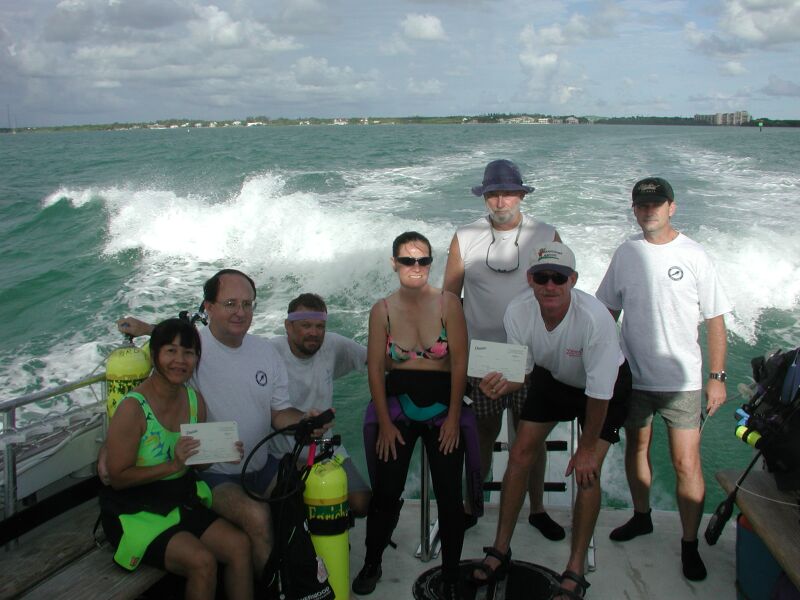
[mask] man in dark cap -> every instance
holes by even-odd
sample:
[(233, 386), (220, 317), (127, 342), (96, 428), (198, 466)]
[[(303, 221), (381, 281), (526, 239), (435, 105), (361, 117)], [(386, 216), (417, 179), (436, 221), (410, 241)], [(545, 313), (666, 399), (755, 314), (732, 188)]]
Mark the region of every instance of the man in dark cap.
[[(633, 383), (630, 411), (625, 424), (626, 443), (625, 466), (634, 507), (634, 517), (610, 533), (611, 540), (622, 542), (653, 531), (649, 501), (652, 474), (649, 457), (653, 415), (658, 412), (666, 423), (673, 465), (675, 469), (677, 502), (683, 530), (681, 551), (683, 574), (689, 580), (703, 580), (708, 573), (698, 552), (697, 534), (703, 511), (705, 489), (700, 459), (701, 398), (704, 378), (708, 415), (713, 414), (726, 400), (725, 378), (726, 336), (724, 316), (732, 307), (721, 286), (712, 262), (701, 246), (673, 228), (671, 221), (676, 209), (672, 187), (664, 178), (648, 177), (636, 183), (632, 192), (633, 212), (642, 232), (623, 243), (616, 252), (595, 296), (607, 306), (615, 320), (624, 312), (621, 329), (622, 347), (631, 367)], [(705, 320), (707, 333), (708, 377), (703, 378), (701, 350), (697, 341), (699, 317)]]
[[(490, 162), (485, 169), (482, 184), (471, 188), (474, 196), (483, 196), (488, 214), (458, 229), (451, 242), (444, 280), (444, 288), (460, 296), (463, 289), (464, 309), (470, 339), (506, 343), (503, 317), (507, 306), (514, 297), (528, 289), (525, 264), (533, 249), (560, 238), (555, 228), (521, 212), (520, 205), (526, 194), (534, 191), (533, 187), (524, 185), (518, 167), (510, 160), (501, 159)], [(511, 408), (516, 425), (526, 397), (525, 388), (497, 399), (489, 399), (478, 387), (479, 379), (470, 378), (472, 406), (477, 418), (481, 453), (481, 476), (485, 478), (491, 465), (493, 444), (501, 428), (501, 418), (505, 408)], [(538, 460), (532, 467), (529, 479), (530, 507), (529, 522), (551, 541), (565, 538), (565, 530), (548, 516), (543, 507), (543, 483), (546, 465), (546, 452), (540, 452)], [(471, 527), (476, 521), (467, 505), (466, 526)]]

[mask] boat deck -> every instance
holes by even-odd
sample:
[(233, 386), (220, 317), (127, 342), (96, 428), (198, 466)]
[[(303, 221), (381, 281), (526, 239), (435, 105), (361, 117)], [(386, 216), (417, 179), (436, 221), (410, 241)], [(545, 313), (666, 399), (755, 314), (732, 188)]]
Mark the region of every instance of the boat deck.
[[(603, 509), (600, 514), (595, 532), (596, 552), (596, 570), (586, 575), (591, 585), (586, 598), (597, 600), (667, 600), (699, 598), (735, 599), (735, 522), (732, 518), (715, 546), (708, 546), (703, 538), (700, 542), (700, 552), (708, 571), (708, 578), (701, 582), (691, 582), (682, 577), (680, 557), (680, 524), (677, 512), (653, 511), (654, 533), (621, 544), (608, 540), (609, 532), (630, 517), (630, 510)], [(425, 564), (413, 556), (419, 544), (419, 501), (406, 501), (394, 539), (398, 549), (387, 548), (383, 561), (383, 575), (370, 598), (413, 599), (412, 584), (421, 573), (440, 564), (439, 558)], [(512, 542), (513, 559), (537, 564), (559, 572), (563, 570), (569, 554), (569, 526), (567, 539), (557, 542), (549, 541), (527, 523), (527, 507), (523, 507)], [(466, 532), (462, 559), (482, 558), (482, 546), (490, 545), (494, 538), (498, 509), (497, 505), (488, 505), (484, 516), (476, 526)], [(365, 521), (361, 519), (351, 531), (351, 581), (363, 565)], [(564, 526), (570, 522), (569, 510), (565, 508), (547, 508), (552, 517)], [(701, 538), (708, 519), (706, 515), (701, 526)]]

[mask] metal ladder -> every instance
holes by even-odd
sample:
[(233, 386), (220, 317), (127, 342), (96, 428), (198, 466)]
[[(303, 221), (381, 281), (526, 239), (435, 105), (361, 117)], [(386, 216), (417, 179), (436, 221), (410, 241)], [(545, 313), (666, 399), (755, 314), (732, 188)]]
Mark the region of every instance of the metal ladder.
[[(441, 547), (438, 519), (431, 524), (430, 507), (430, 477), (427, 453), (423, 444), (420, 463), (421, 472), (420, 477), (420, 543), (414, 555), (423, 562), (427, 562), (434, 558), (438, 557)], [(575, 452), (580, 434), (580, 427), (576, 418), (570, 424), (570, 440), (546, 440), (546, 452), (558, 452), (569, 451), (570, 456)], [(513, 443), (514, 431), (512, 420), (509, 412), (508, 417), (508, 432), (509, 442), (503, 442), (495, 441), (493, 452), (507, 452)], [(594, 535), (591, 536), (587, 555), (587, 571), (591, 572), (596, 570), (596, 549)], [(543, 486), (545, 492), (567, 492), (567, 482), (551, 482), (546, 481)], [(485, 491), (501, 491), (502, 481), (486, 481), (483, 486)], [(573, 474), (573, 484), (571, 488), (571, 506), (574, 507), (576, 496), (576, 482)]]

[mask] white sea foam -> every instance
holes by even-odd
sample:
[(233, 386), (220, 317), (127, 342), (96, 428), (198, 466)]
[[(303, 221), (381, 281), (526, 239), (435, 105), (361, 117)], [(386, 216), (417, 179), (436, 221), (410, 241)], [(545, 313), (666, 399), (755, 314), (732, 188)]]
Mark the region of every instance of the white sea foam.
[(270, 301), (262, 301), (254, 325), (254, 332), (269, 333), (279, 330), (288, 300), (301, 291), (313, 290), (324, 295), (343, 295), (365, 314), (372, 302), (396, 286), (389, 262), (392, 238), (403, 231), (413, 229), (426, 233), (434, 246), (437, 258), (431, 279), (439, 283), (443, 277), (444, 255), (455, 225), (449, 223), (430, 225), (419, 219), (397, 217), (390, 212), (368, 208), (361, 201), (304, 192), (284, 193), (285, 183), (281, 176), (266, 172), (246, 180), (239, 191), (222, 203), (195, 196), (181, 196), (167, 190), (110, 188), (97, 191), (108, 213), (108, 228), (103, 252), (110, 257), (132, 250), (142, 254), (136, 272), (117, 298), (133, 310), (158, 311), (158, 307), (178, 305), (190, 309), (200, 302), (202, 282), (221, 266), (240, 268), (253, 276), (263, 294), (268, 292)]
[(80, 190), (76, 190), (62, 187), (45, 197), (42, 201), (42, 207), (45, 208), (53, 205), (62, 200), (68, 201), (73, 207), (77, 208), (81, 207), (90, 202), (99, 198), (99, 194), (97, 190), (91, 188)]

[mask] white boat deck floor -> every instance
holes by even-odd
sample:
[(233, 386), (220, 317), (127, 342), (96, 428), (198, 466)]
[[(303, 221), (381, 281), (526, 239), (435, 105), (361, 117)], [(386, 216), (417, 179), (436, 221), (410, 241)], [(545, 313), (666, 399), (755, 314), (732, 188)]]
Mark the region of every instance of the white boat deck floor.
[[(625, 522), (630, 516), (630, 510), (603, 509), (600, 514), (595, 532), (596, 556), (596, 571), (586, 574), (591, 586), (586, 595), (591, 600), (674, 600), (699, 598), (736, 599), (735, 578), (735, 519), (731, 519), (716, 545), (710, 547), (702, 537), (709, 516), (704, 517), (700, 530), (700, 553), (710, 574), (703, 582), (689, 582), (681, 574), (680, 547), (681, 529), (677, 512), (653, 511), (654, 532), (624, 543), (612, 542), (608, 537), (611, 530)], [(399, 524), (393, 536), (398, 549), (387, 548), (383, 558), (383, 574), (375, 591), (367, 597), (350, 594), (352, 598), (365, 598), (401, 600), (413, 598), (412, 585), (417, 576), (440, 563), (439, 557), (423, 564), (414, 555), (419, 543), (419, 501), (406, 501)], [(514, 559), (538, 564), (559, 573), (563, 571), (569, 554), (570, 513), (568, 508), (547, 508), (552, 517), (567, 528), (567, 539), (556, 542), (547, 540), (527, 522), (527, 506), (523, 506), (511, 545)], [(466, 532), (462, 560), (483, 557), (482, 546), (492, 545), (499, 508), (495, 505), (487, 505), (486, 513), (476, 526)], [(350, 576), (351, 582), (363, 565), (364, 551), (365, 520), (361, 519), (350, 532)], [(435, 502), (431, 510), (435, 515)]]

